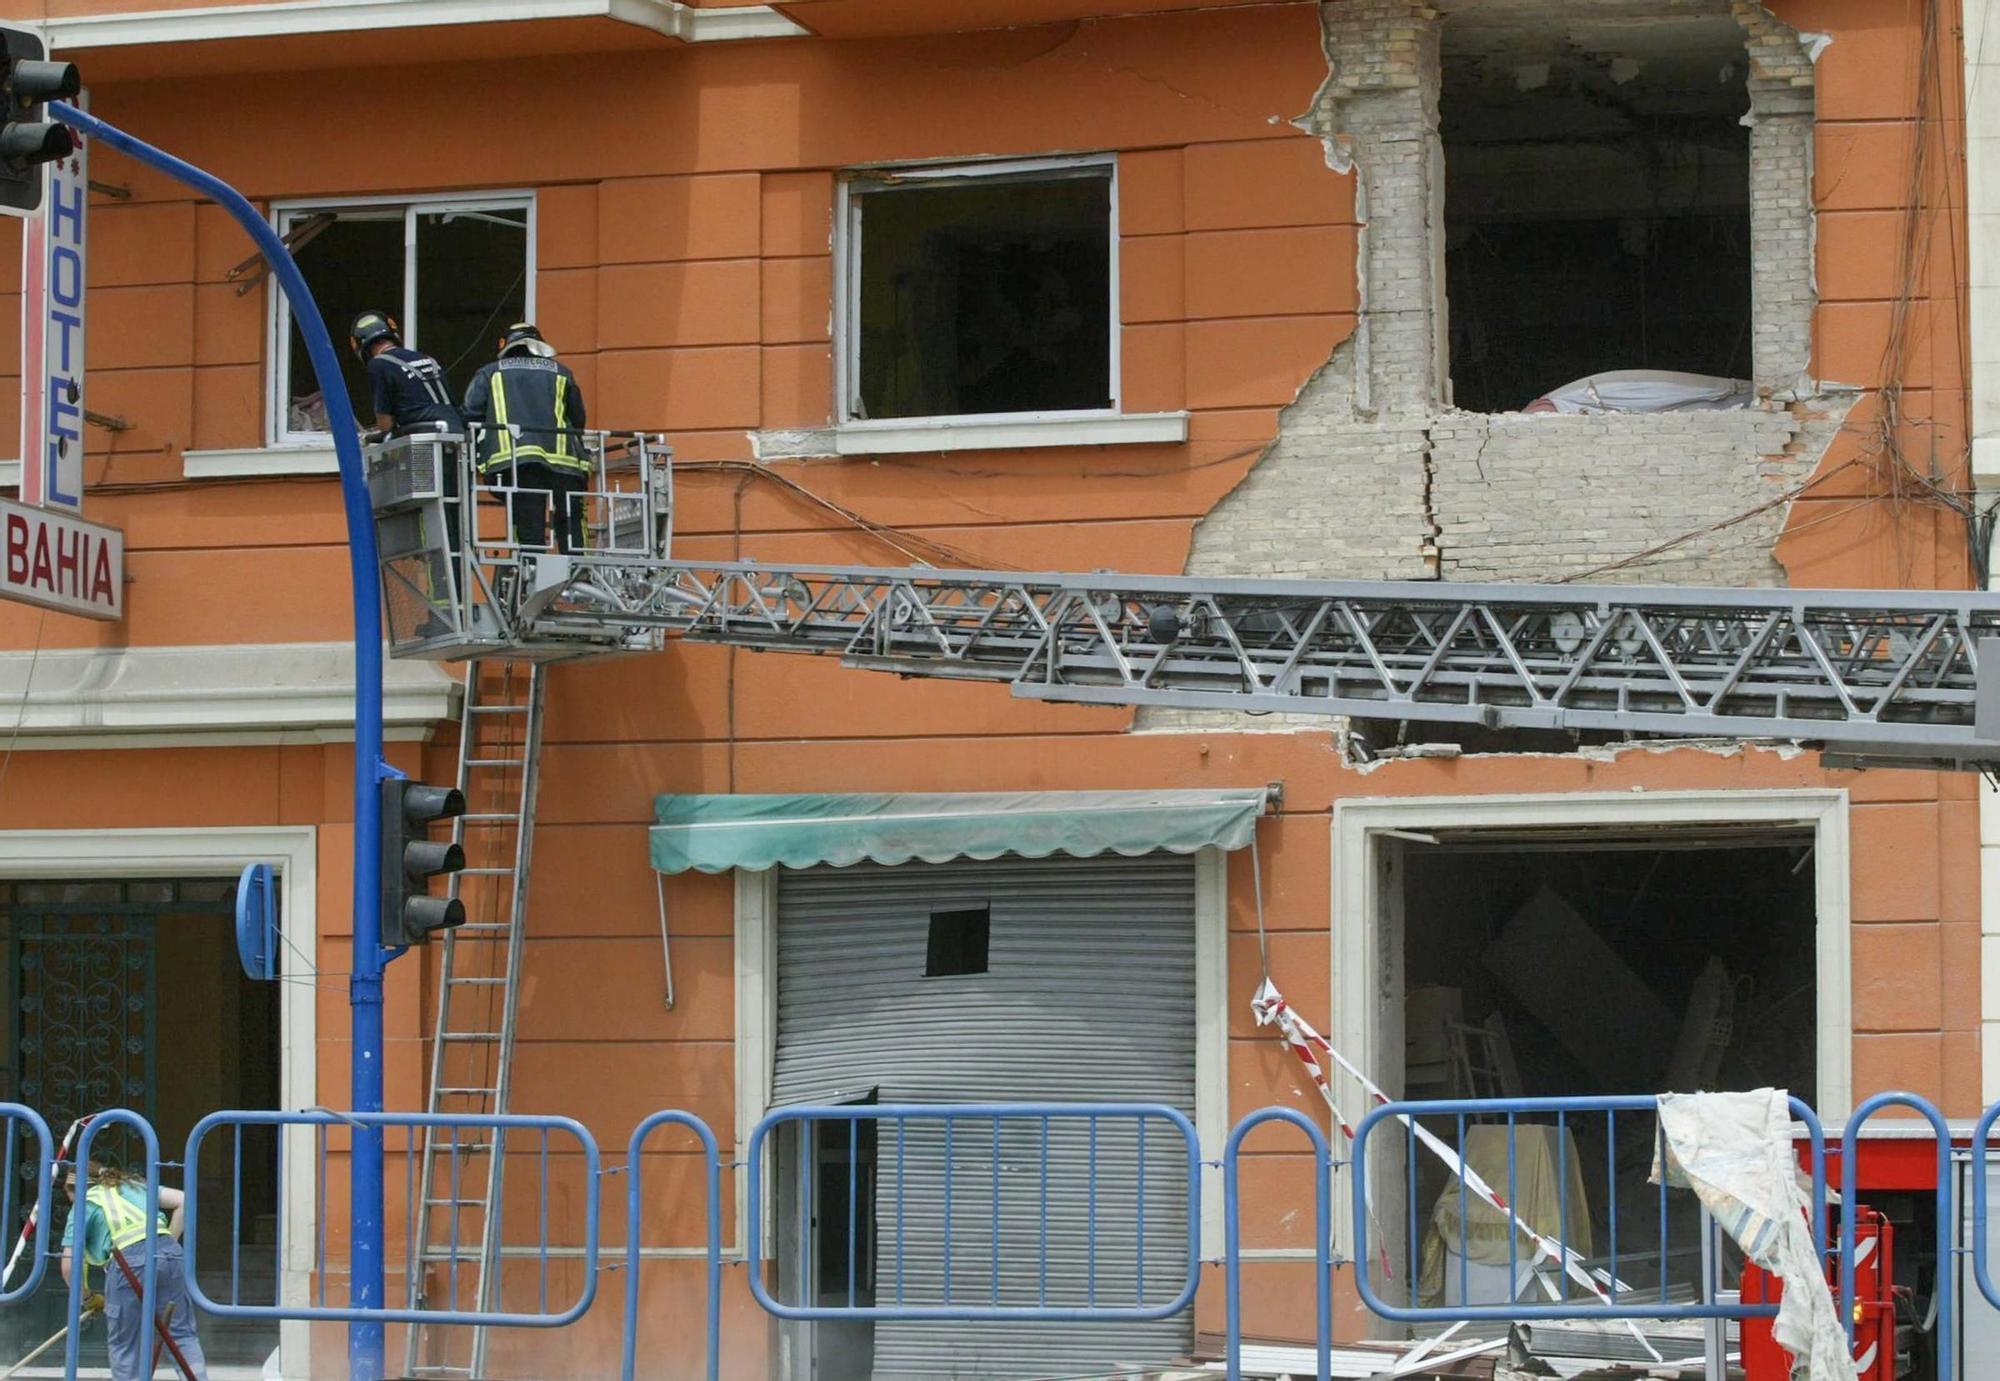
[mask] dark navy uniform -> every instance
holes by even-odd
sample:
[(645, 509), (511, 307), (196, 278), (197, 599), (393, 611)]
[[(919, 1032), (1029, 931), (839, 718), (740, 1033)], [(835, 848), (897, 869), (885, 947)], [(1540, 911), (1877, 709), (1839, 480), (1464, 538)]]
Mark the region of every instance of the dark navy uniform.
[(464, 424), (458, 408), (452, 403), (442, 367), (433, 358), (417, 350), (395, 344), (379, 350), (366, 362), (375, 415), (387, 415), (393, 420), (393, 434), (405, 434), (414, 430), (432, 430), (440, 423), (450, 432), (463, 434)]
[[(522, 349), (481, 367), (469, 387), (462, 412), (467, 421), (484, 425), (479, 444), (478, 468), (490, 483), (510, 483), (517, 487), (511, 503), (516, 540), (525, 548), (539, 548), (548, 540), (545, 492), (554, 498), (559, 513), (555, 544), (563, 553), (583, 549), (583, 513), (571, 497), (586, 489), (593, 464), (580, 436), (587, 423), (584, 399), (572, 372), (550, 356)], [(532, 338), (535, 347), (546, 349), (538, 335)]]
[[(433, 357), (398, 343), (377, 350), (365, 362), (376, 419), (386, 416), (391, 419), (390, 437), (442, 429), (462, 437), (467, 429), (459, 410), (451, 400), (443, 369)], [(450, 581), (460, 547), (459, 468), (454, 453), (448, 451), (442, 469), (442, 480), (446, 556), (432, 556), (432, 596), (440, 605), (448, 602), (452, 588)]]

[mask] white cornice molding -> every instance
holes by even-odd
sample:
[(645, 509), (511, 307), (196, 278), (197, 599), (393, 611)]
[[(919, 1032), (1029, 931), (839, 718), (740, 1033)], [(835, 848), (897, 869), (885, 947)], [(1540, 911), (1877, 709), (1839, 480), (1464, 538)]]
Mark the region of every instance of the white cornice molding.
[(810, 32), (766, 4), (715, 8), (696, 7), (677, 0), (282, 0), (269, 4), (228, 5), (70, 16), (50, 19), (43, 25), (51, 50), (62, 52), (143, 45), (577, 18), (609, 18), (689, 43), (802, 36)]
[[(351, 741), (353, 734), (354, 655), (350, 644), (333, 642), (50, 650), (0, 652), (0, 742), (14, 740), (21, 748), (195, 746), (282, 741)], [(438, 665), (426, 662), (386, 660), (384, 726), (392, 739), (424, 739), (438, 722), (457, 716), (460, 684)]]

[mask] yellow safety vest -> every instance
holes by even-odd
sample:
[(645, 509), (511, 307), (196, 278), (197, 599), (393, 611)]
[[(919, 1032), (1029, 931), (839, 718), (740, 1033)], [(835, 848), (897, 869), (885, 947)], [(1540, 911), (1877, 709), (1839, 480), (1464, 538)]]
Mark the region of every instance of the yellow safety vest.
[[(147, 1239), (146, 1216), (143, 1207), (132, 1204), (116, 1186), (93, 1185), (86, 1193), (87, 1202), (97, 1207), (104, 1214), (112, 1248), (120, 1251)], [(163, 1214), (158, 1217), (157, 1233), (165, 1233), (168, 1229), (168, 1218)]]

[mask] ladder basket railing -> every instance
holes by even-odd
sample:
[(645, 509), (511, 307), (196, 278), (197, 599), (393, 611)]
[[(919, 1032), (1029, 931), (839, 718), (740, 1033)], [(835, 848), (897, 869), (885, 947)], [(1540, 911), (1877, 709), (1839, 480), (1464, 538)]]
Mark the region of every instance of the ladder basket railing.
[[(413, 431), (370, 446), (364, 452), (370, 498), (375, 514), (389, 641), (397, 656), (452, 657), (480, 647), (507, 648), (525, 638), (537, 592), (559, 588), (570, 575), (570, 561), (587, 557), (595, 570), (622, 563), (644, 568), (669, 556), (673, 498), (671, 453), (658, 434), (593, 430), (564, 433), (576, 459), (555, 470), (493, 459), (495, 429), (474, 426), (463, 432)], [(540, 513), (539, 536), (524, 532), (518, 518)], [(559, 534), (571, 526), (579, 540), (565, 543)]]

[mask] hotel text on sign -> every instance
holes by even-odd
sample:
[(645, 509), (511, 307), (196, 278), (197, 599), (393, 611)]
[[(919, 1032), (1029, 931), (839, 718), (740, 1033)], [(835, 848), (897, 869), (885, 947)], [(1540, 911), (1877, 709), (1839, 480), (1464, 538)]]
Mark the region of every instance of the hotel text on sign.
[(73, 156), (45, 167), (44, 211), (24, 223), (23, 249), (22, 456), (21, 500), (31, 505), (82, 510), (83, 460), (86, 240), (88, 169), (86, 147), (80, 142)]

